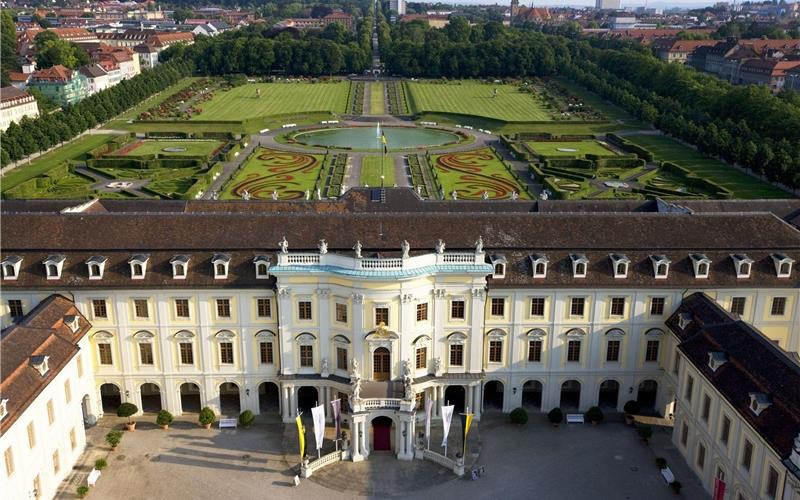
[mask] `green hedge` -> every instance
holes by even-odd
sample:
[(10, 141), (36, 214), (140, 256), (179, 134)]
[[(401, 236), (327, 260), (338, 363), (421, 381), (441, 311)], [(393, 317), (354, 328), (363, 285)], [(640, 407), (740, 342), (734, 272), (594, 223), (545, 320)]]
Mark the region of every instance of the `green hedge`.
[(703, 177), (697, 175), (684, 167), (671, 162), (662, 162), (661, 165), (662, 170), (680, 175), (686, 179), (684, 181), (687, 186), (710, 192), (715, 196), (721, 198), (729, 199), (733, 197), (733, 193), (729, 190), (718, 184)]
[(553, 158), (547, 159), (543, 164), (548, 167), (581, 169), (590, 170), (596, 169), (593, 161), (589, 160), (574, 158), (566, 158), (561, 157), (557, 158)]
[(606, 134), (606, 139), (609, 143), (613, 144), (627, 152), (633, 153), (646, 161), (653, 161), (654, 156), (652, 152), (627, 140), (625, 138), (612, 133)]

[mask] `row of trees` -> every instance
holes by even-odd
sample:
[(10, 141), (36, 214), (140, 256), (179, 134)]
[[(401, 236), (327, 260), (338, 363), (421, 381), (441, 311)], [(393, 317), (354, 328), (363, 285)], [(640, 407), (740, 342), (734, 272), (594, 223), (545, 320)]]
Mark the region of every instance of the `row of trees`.
[(61, 39), (52, 31), (41, 31), (34, 39), (34, 43), (36, 48), (36, 61), (38, 69), (48, 68), (57, 65), (62, 65), (69, 68), (74, 69), (91, 63), (91, 59), (88, 53), (76, 43), (66, 41)]
[(61, 111), (42, 115), (35, 119), (23, 118), (19, 124), (13, 123), (0, 136), (0, 163), (4, 166), (11, 162), (23, 159), (32, 154), (72, 139), (84, 131), (112, 118), (156, 93), (174, 84), (183, 78), (192, 74), (193, 68), (191, 63), (180, 61), (173, 61), (124, 81), (115, 86), (91, 96), (72, 106), (66, 107)]
[(0, 86), (10, 86), (9, 73), (19, 70), (20, 66), (16, 51), (17, 47), (15, 24), (8, 10), (3, 10), (0, 13)]

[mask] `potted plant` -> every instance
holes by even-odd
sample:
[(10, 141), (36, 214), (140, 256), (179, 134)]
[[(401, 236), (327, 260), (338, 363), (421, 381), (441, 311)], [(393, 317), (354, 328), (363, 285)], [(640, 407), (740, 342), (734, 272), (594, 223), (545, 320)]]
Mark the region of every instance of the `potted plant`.
[(635, 400), (630, 400), (624, 404), (625, 419), (626, 425), (633, 425), (634, 421), (634, 415), (637, 415), (640, 411), (640, 407), (639, 403)]
[(594, 426), (603, 421), (604, 415), (601, 409), (597, 406), (592, 406), (585, 414), (585, 418)]
[(215, 421), (216, 417), (213, 411), (208, 407), (203, 407), (200, 412), (199, 417), (199, 423), (206, 429), (210, 429), (212, 423)]
[(255, 419), (255, 417), (251, 410), (246, 410), (240, 414), (239, 419), (239, 425), (245, 428), (249, 428)]
[(563, 419), (563, 413), (560, 408), (556, 407), (548, 412), (547, 417), (549, 421), (554, 427), (558, 427), (560, 423)]
[(656, 466), (660, 469), (665, 469), (667, 466), (667, 462), (665, 458), (661, 457), (656, 457), (655, 462)]
[(127, 431), (134, 431), (135, 429), (136, 422), (131, 419), (130, 417), (138, 412), (137, 406), (129, 402), (125, 402), (120, 405), (117, 411), (117, 415), (120, 417), (124, 417), (130, 419), (125, 424)]
[(649, 442), (649, 440), (652, 436), (653, 431), (651, 426), (647, 425), (643, 425), (638, 428), (637, 432), (643, 444), (647, 445)]
[(678, 481), (674, 481), (668, 484), (670, 485), (670, 486), (673, 491), (676, 495), (679, 495), (682, 487), (682, 484)]
[(161, 425), (162, 429), (167, 430), (174, 419), (172, 414), (166, 410), (161, 410), (157, 415), (156, 421), (157, 425)]
[(111, 451), (115, 451), (121, 440), (122, 436), (122, 432), (114, 430), (106, 434), (105, 439), (111, 448)]
[(521, 425), (527, 423), (528, 419), (528, 414), (526, 410), (520, 407), (514, 409), (510, 414), (510, 419), (512, 423)]
[(76, 491), (78, 498), (83, 498), (87, 495), (89, 491), (89, 487), (84, 485), (83, 486), (79, 486)]
[(104, 458), (100, 458), (94, 461), (94, 468), (98, 470), (102, 470), (107, 466), (107, 462)]

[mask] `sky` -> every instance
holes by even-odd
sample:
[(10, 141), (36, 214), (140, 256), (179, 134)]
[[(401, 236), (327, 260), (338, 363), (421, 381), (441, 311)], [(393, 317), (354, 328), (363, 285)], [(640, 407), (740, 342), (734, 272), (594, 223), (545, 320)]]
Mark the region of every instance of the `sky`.
[[(630, 0), (628, 1), (622, 0), (622, 7), (637, 7), (646, 5), (650, 7), (667, 8), (673, 7), (694, 8), (706, 6), (714, 4), (716, 0), (646, 0)], [(576, 7), (595, 6), (595, 0), (533, 0), (534, 6), (569, 6)], [(443, 3), (458, 4), (496, 4), (511, 3), (497, 0), (438, 0)], [(531, 6), (531, 0), (520, 0), (521, 5)]]

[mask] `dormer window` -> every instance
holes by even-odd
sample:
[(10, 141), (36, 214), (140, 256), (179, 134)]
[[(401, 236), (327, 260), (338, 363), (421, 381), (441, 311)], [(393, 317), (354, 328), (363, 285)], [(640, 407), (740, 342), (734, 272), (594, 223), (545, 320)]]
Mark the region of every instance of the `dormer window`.
[(672, 262), (664, 255), (651, 255), (650, 258), (653, 265), (654, 275), (655, 279), (667, 279), (669, 271), (669, 266)]
[(3, 280), (15, 280), (18, 278), (22, 260), (24, 260), (18, 256), (9, 256), (4, 259), (0, 265), (2, 266)]
[(547, 273), (547, 266), (549, 262), (548, 258), (543, 254), (535, 254), (530, 256), (530, 258), (532, 265), (533, 278), (545, 278)]
[(256, 279), (269, 279), (269, 272), (270, 262), (268, 257), (264, 255), (258, 255), (252, 259), (255, 267)]
[(791, 275), (793, 263), (796, 261), (789, 257), (784, 254), (776, 253), (771, 256), (775, 265), (776, 273), (778, 278), (789, 278)]
[(46, 276), (48, 280), (53, 280), (60, 279), (63, 266), (65, 260), (65, 256), (61, 255), (52, 255), (43, 261), (44, 267), (45, 265)]
[(505, 271), (507, 262), (505, 257), (502, 255), (492, 255), (490, 259), (493, 266), (493, 278), (505, 278)]
[(49, 356), (41, 355), (34, 355), (36, 356), (31, 356), (30, 361), (31, 366), (37, 370), (41, 374), (39, 375), (45, 376), (49, 369)]
[(690, 254), (690, 258), (692, 262), (695, 278), (704, 279), (709, 277), (711, 261), (706, 255), (702, 254)]
[(215, 279), (226, 279), (228, 276), (228, 271), (230, 260), (230, 255), (226, 254), (219, 253), (214, 255), (211, 261), (213, 266)]
[(708, 352), (709, 360), (708, 365), (710, 369), (714, 372), (726, 362), (727, 362), (727, 357), (725, 353), (721, 352)]
[(588, 260), (584, 254), (570, 254), (570, 258), (572, 263), (573, 271), (573, 278), (585, 278), (587, 274)]
[(76, 333), (80, 327), (80, 323), (78, 315), (68, 315), (64, 317), (64, 324), (68, 326), (72, 332), (72, 333)]
[(131, 274), (131, 279), (144, 279), (145, 277), (147, 265), (149, 260), (149, 256), (144, 254), (138, 254), (131, 257), (128, 262), (130, 266)]
[(631, 261), (623, 254), (610, 254), (609, 256), (612, 262), (614, 273), (614, 278), (626, 278), (628, 273), (628, 268)]
[(743, 254), (732, 254), (731, 257), (734, 263), (734, 266), (736, 270), (737, 278), (749, 278), (752, 266), (754, 260), (750, 259), (747, 255)]
[(750, 402), (750, 408), (753, 413), (758, 416), (767, 408), (772, 404), (771, 398), (766, 394), (758, 392), (749, 392)]
[(677, 320), (678, 318), (678, 325), (681, 330), (685, 330), (692, 321), (693, 319), (691, 314), (687, 313), (684, 312), (679, 314)]
[(94, 256), (89, 259), (85, 262), (88, 268), (88, 275), (90, 280), (98, 280), (102, 279), (107, 258), (102, 256)]
[(3, 398), (5, 399), (0, 400), (0, 420), (1, 420), (8, 414), (7, 407), (8, 399)]
[(191, 258), (187, 255), (175, 255), (170, 261), (171, 266), (172, 264), (173, 279), (186, 279), (188, 272), (188, 263)]

